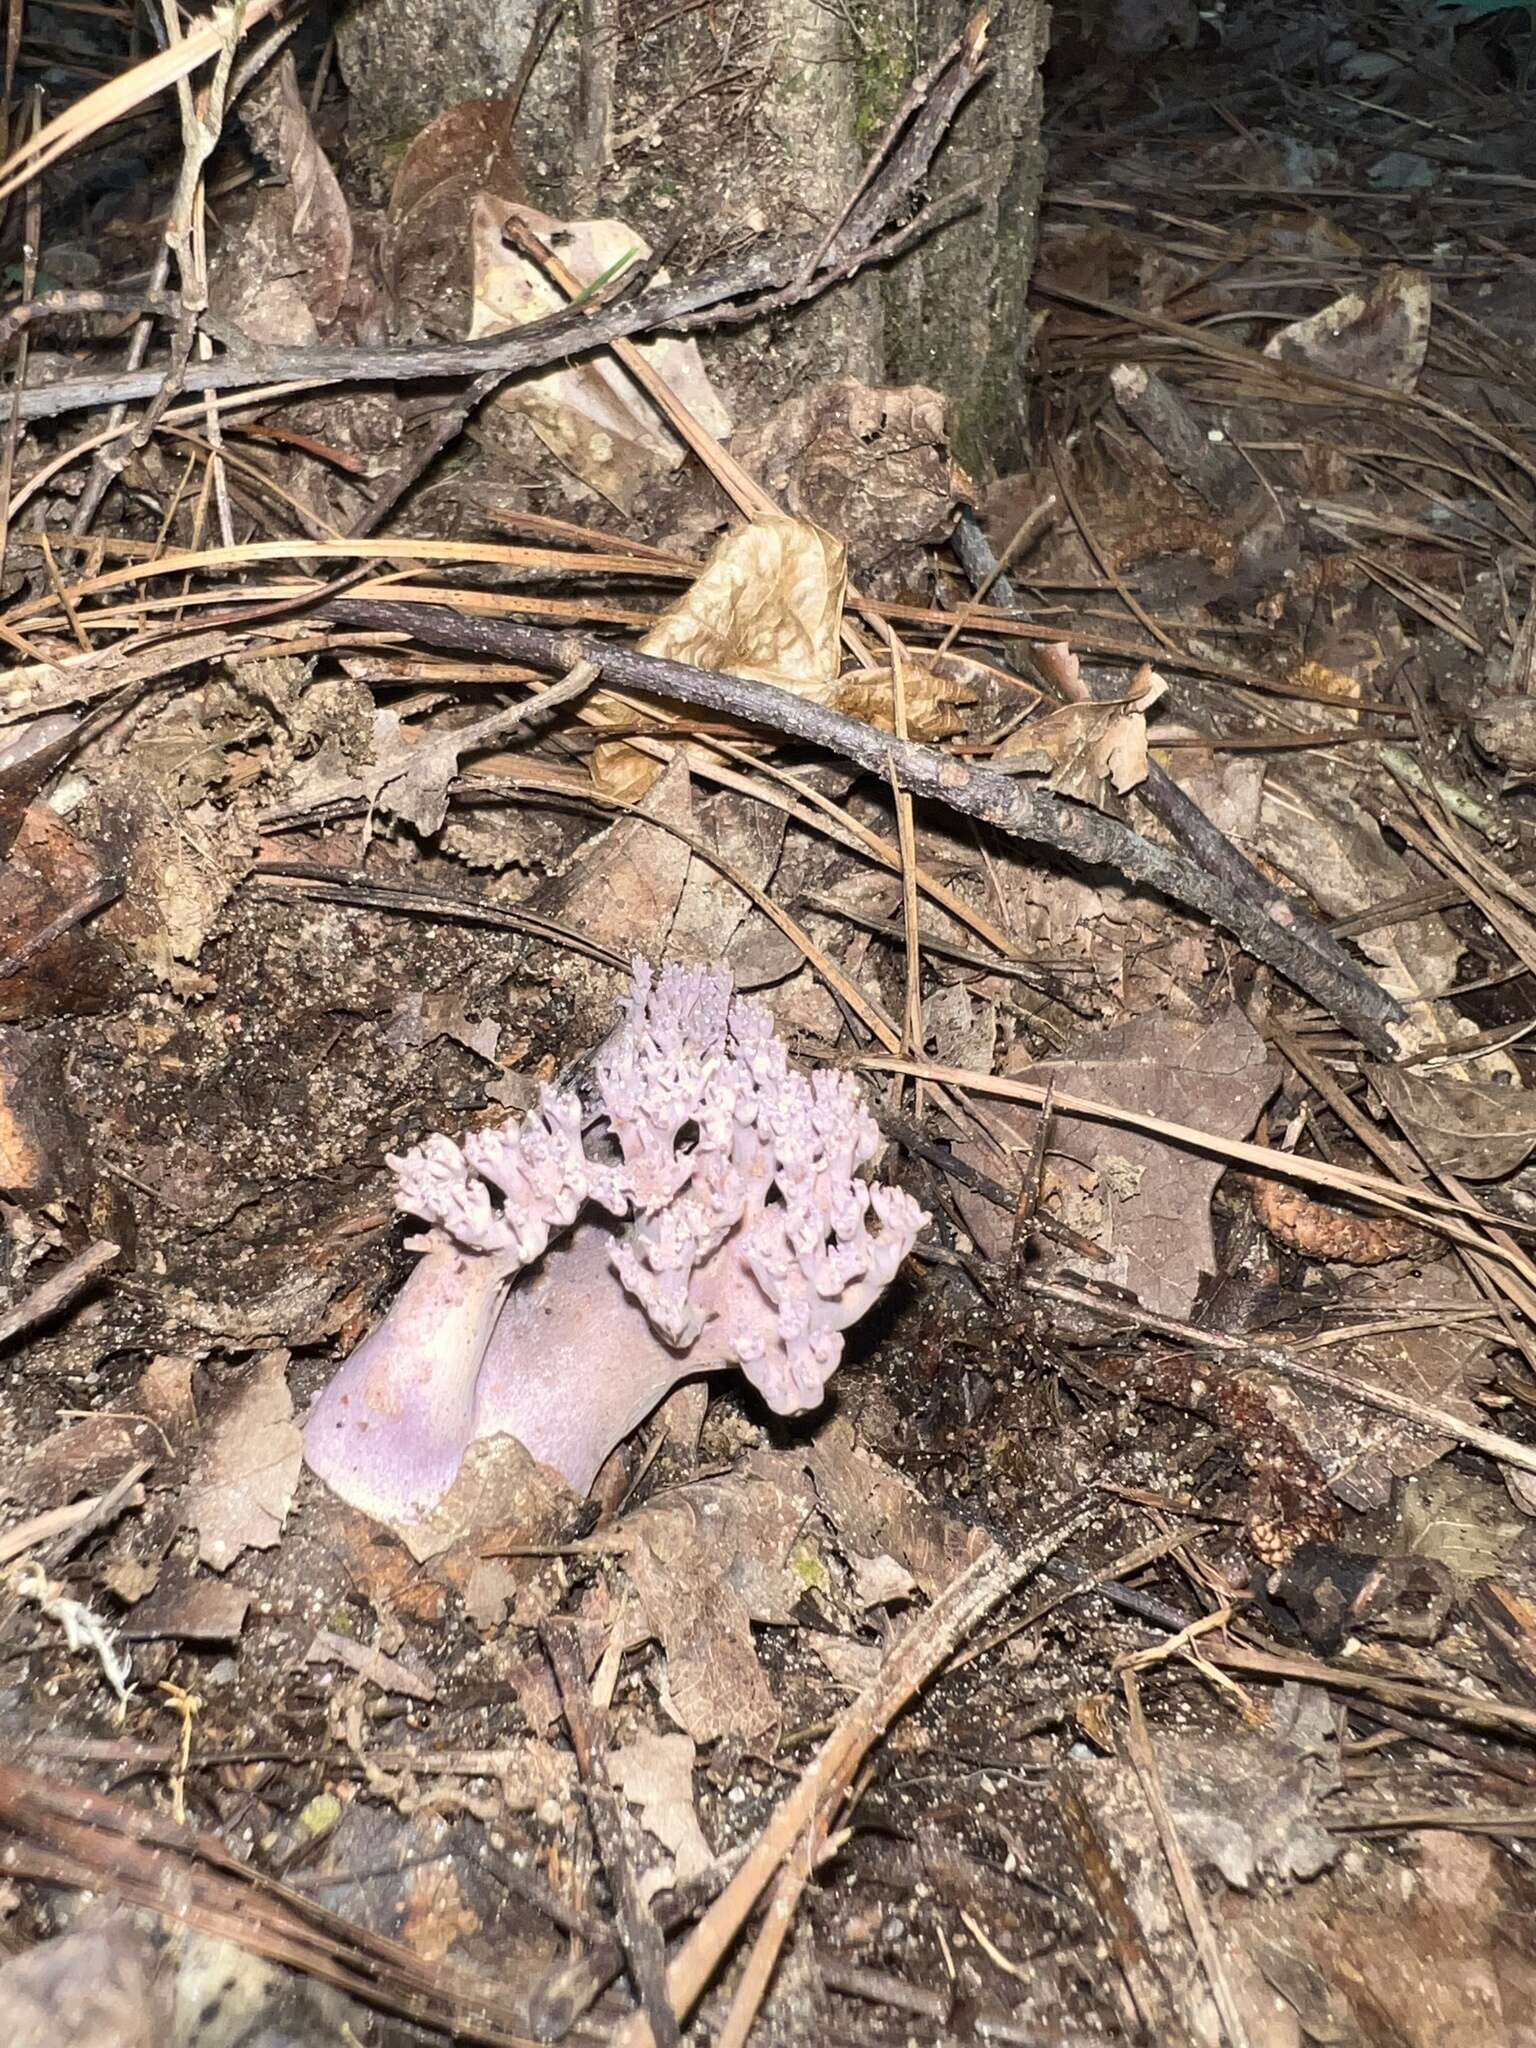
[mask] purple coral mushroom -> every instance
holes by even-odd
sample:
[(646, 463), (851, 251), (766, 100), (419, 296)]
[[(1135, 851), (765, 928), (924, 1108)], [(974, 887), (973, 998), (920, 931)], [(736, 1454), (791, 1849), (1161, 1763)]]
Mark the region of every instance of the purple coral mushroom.
[(851, 1076), (832, 1070), (797, 1073), (761, 1007), (733, 997), (729, 974), (636, 964), (624, 1023), (597, 1056), (598, 1109), (588, 1127), (575, 1095), (546, 1089), (539, 1108), (519, 1124), (469, 1135), (461, 1145), (438, 1135), (392, 1164), (398, 1206), (431, 1226), (412, 1246), (423, 1254), (393, 1307), (322, 1392), (305, 1429), (306, 1461), (341, 1497), (380, 1520), (416, 1522), (443, 1499), (472, 1443), (508, 1435), (584, 1493), (609, 1453), (685, 1377), (738, 1364), (777, 1413), (814, 1408), (841, 1357), (842, 1333), (882, 1295), (927, 1219), (909, 1195), (859, 1177), (879, 1148), (879, 1135)]

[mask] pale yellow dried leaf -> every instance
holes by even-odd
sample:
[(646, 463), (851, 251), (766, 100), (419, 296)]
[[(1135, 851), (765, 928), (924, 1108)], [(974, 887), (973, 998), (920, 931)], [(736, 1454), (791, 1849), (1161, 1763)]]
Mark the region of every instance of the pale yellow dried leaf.
[[(719, 542), (690, 586), (638, 643), (645, 653), (772, 684), (819, 702), (827, 702), (838, 675), (841, 621), (847, 581), (846, 552), (841, 541), (807, 521), (766, 517), (747, 524)], [(594, 781), (608, 794), (635, 801), (659, 774), (658, 763), (624, 745), (598, 747), (593, 760)], [(666, 713), (605, 692), (588, 703), (582, 716), (598, 725), (666, 722)]]
[[(614, 357), (604, 352), (587, 361), (514, 382), (494, 402), (523, 416), (558, 459), (616, 506), (628, 510), (645, 481), (676, 469), (686, 456), (686, 447)], [(561, 312), (568, 303), (566, 297), (504, 239), (506, 224), (514, 217), (560, 254), (563, 264), (586, 287), (629, 257), (637, 264), (650, 254), (645, 238), (619, 220), (566, 222), (483, 192), (472, 205), (470, 227), (473, 262), (471, 338), (487, 336)], [(710, 383), (695, 342), (664, 338), (638, 344), (639, 353), (711, 434), (724, 438), (733, 423)]]

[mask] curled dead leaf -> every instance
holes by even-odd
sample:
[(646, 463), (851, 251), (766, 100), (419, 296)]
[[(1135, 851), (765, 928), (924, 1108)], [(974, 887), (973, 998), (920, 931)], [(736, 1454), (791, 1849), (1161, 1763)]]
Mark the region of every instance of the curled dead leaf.
[[(931, 744), (954, 736), (963, 729), (962, 708), (976, 702), (979, 693), (973, 680), (976, 666), (966, 658), (939, 654), (928, 654), (905, 661), (903, 679), (909, 737)], [(894, 730), (895, 683), (889, 663), (846, 671), (830, 685), (824, 700), (829, 707), (886, 730)]]
[[(687, 447), (616, 358), (604, 354), (509, 385), (493, 403), (520, 415), (559, 460), (622, 511), (631, 508), (644, 484), (681, 466)], [(507, 229), (514, 221), (552, 250), (582, 287), (595, 286), (650, 256), (649, 243), (626, 223), (615, 220), (562, 222), (524, 205), (480, 193), (470, 214), (473, 272), (472, 339), (561, 313), (570, 301), (533, 262), (508, 245)], [(710, 435), (722, 437), (730, 433), (732, 421), (711, 384), (696, 342), (665, 337), (635, 344), (641, 356)]]
[(1068, 703), (1032, 720), (1008, 737), (998, 751), (997, 762), (1011, 771), (1043, 774), (1051, 789), (1089, 803), (1102, 804), (1106, 784), (1122, 795), (1145, 779), (1148, 766), (1146, 712), (1166, 690), (1166, 682), (1144, 665), (1130, 697), (1110, 703)]
[[(823, 703), (837, 678), (841, 624), (847, 577), (845, 549), (838, 539), (805, 521), (759, 518), (728, 535), (714, 548), (695, 580), (639, 643), (644, 652), (773, 684)], [(636, 802), (661, 773), (660, 763), (620, 743), (599, 745), (593, 760), (593, 778), (604, 792)], [(604, 692), (587, 701), (581, 716), (590, 724), (611, 726), (670, 722), (666, 708)]]

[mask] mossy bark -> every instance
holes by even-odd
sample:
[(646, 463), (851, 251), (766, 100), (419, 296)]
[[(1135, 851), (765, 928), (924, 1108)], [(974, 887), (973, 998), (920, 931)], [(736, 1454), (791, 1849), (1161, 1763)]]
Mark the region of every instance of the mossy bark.
[[(990, 76), (961, 110), (937, 169), (941, 189), (977, 182), (981, 191), (976, 213), (925, 244), (884, 278), (885, 362), (891, 381), (933, 384), (948, 397), (950, 441), (959, 460), (981, 475), (1015, 466), (1027, 442), (1028, 291), (1045, 169), (1040, 68), (1049, 38), (1049, 8), (1038, 0), (1014, 0), (989, 31)], [(880, 0), (870, 11), (882, 23), (885, 41), (870, 40), (865, 72), (873, 102), (859, 123), (876, 133), (911, 76), (928, 65), (975, 12), (975, 0)]]
[[(970, 17), (976, 0), (750, 0), (731, 10), (657, 8), (653, 0), (583, 0), (567, 9), (534, 76), (521, 124), (530, 190), (555, 213), (619, 215), (669, 253), (673, 271), (713, 260), (757, 234), (807, 233), (834, 215), (908, 85)], [(936, 189), (979, 180), (981, 206), (880, 277), (865, 277), (788, 320), (712, 343), (711, 359), (742, 419), (754, 418), (807, 382), (850, 373), (872, 382), (926, 382), (946, 393), (956, 454), (981, 474), (1012, 458), (1024, 438), (1025, 302), (1041, 179), (1039, 67), (1048, 13), (1040, 0), (1016, 0), (989, 33), (992, 74), (966, 105), (934, 171)], [(504, 93), (517, 73), (537, 0), (354, 0), (338, 31), (342, 66), (354, 94), (359, 140), (382, 164), (434, 114), (466, 97)]]

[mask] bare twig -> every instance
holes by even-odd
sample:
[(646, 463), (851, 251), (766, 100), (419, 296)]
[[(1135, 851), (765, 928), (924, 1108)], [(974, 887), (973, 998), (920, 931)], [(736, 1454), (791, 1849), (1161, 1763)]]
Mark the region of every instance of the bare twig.
[(674, 2048), (681, 2036), (668, 1996), (665, 1945), (661, 1930), (643, 1896), (623, 1810), (608, 1777), (605, 1759), (606, 1734), (591, 1695), (572, 1624), (550, 1619), (541, 1626), (541, 1639), (558, 1683), (564, 1714), (586, 1794), (588, 1814), (609, 1883), (627, 1962), (652, 2037), (660, 2048)]
[(95, 1276), (119, 1256), (120, 1247), (104, 1238), (89, 1245), (10, 1308), (0, 1313), (0, 1344), (7, 1343), (22, 1332), (51, 1317), (81, 1293)]
[[(931, 209), (832, 267), (824, 265), (804, 287), (794, 281), (807, 245), (804, 239), (755, 250), (696, 279), (661, 286), (588, 317), (584, 310), (531, 323), (487, 340), (416, 347), (375, 348), (323, 345), (311, 348), (261, 349), (187, 365), (182, 386), (189, 392), (237, 390), (279, 381), (312, 384), (416, 381), (493, 373), (502, 376), (561, 363), (619, 338), (664, 329), (684, 331), (722, 321), (728, 301), (748, 299), (738, 316), (747, 320), (803, 303), (861, 269), (894, 258), (942, 225), (947, 214)], [(164, 372), (152, 369), (28, 386), (17, 395), (18, 415), (24, 422), (153, 396), (159, 391)]]
[(595, 663), (610, 687), (702, 706), (839, 753), (885, 779), (895, 775), (906, 789), (1084, 863), (1108, 866), (1211, 918), (1376, 1048), (1391, 1046), (1387, 1025), (1402, 1015), (1395, 1000), (1350, 959), (1338, 969), (1296, 935), (1312, 921), (1290, 899), (1262, 912), (1182, 856), (1161, 848), (1106, 816), (929, 747), (918, 745), (773, 686), (640, 653), (633, 648), (505, 621), (463, 616), (443, 608), (348, 597), (324, 606), (325, 615), (362, 627), (394, 627), (429, 643), (527, 663), (544, 670), (567, 669), (580, 659)]

